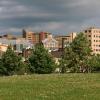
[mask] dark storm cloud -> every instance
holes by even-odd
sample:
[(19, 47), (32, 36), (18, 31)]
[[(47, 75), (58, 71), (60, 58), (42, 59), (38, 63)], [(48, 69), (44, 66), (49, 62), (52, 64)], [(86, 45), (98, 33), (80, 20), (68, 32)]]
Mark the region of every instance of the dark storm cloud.
[(22, 32), (20, 31), (24, 28), (28, 30), (37, 31), (49, 31), (55, 33), (66, 33), (74, 31), (80, 31), (81, 29), (82, 28), (93, 25), (100, 26), (99, 22), (100, 14), (99, 8), (100, 4), (100, 1), (98, 0), (0, 0), (0, 31), (1, 33), (6, 32)]

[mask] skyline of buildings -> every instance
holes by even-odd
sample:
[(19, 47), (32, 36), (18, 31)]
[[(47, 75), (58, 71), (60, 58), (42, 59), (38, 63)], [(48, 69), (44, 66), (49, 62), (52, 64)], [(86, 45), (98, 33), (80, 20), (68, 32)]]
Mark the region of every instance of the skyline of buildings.
[[(62, 35), (53, 35), (52, 33), (46, 32), (35, 32), (23, 30), (22, 33), (22, 35), (18, 36), (17, 35), (5, 34), (1, 36), (0, 37), (0, 51), (1, 51), (5, 52), (7, 45), (12, 45), (14, 51), (17, 52), (21, 53), (23, 49), (28, 49), (33, 47), (37, 44), (39, 43), (43, 43), (44, 47), (49, 50), (54, 51), (56, 51), (62, 49), (62, 51), (65, 47), (66, 46), (70, 44), (74, 39), (77, 35), (79, 33), (74, 32), (68, 33), (70, 34)], [(93, 52), (92, 53), (96, 54), (100, 54), (100, 29), (98, 28), (92, 27), (88, 27), (90, 28), (85, 29), (82, 31), (87, 37), (87, 38), (91, 43), (91, 45), (90, 46)]]

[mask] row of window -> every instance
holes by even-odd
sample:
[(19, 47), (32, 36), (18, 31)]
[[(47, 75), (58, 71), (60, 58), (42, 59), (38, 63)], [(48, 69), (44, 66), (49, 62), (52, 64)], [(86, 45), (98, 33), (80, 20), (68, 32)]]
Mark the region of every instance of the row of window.
[(57, 45), (53, 43), (54, 44), (43, 44), (47, 47), (55, 47)]
[(93, 30), (95, 31), (89, 30), (85, 30), (85, 33), (89, 33), (93, 32), (96, 33), (100, 33), (100, 30)]
[(99, 38), (100, 38), (100, 36), (96, 35), (93, 36)]
[(94, 40), (94, 42), (100, 42), (100, 40)]
[[(96, 35), (94, 35), (94, 37), (99, 38), (100, 38), (100, 36)], [(91, 35), (88, 35), (88, 37), (91, 37)]]
[(100, 51), (100, 49), (94, 49), (94, 51)]
[(100, 45), (95, 45), (93, 46), (100, 47)]

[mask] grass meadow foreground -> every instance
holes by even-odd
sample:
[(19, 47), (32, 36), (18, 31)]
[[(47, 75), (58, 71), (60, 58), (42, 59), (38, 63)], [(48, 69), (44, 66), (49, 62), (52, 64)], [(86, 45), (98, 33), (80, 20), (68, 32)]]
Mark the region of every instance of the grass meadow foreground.
[(48, 75), (30, 75), (18, 76), (4, 77), (0, 77), (0, 100), (100, 100), (100, 74), (52, 74)]

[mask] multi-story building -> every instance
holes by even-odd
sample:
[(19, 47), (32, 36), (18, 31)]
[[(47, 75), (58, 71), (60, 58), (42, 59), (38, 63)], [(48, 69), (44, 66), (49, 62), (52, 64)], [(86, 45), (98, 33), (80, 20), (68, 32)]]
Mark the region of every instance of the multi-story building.
[(35, 44), (39, 43), (40, 39), (39, 38), (39, 34), (37, 33), (33, 33), (33, 44)]
[(94, 54), (100, 54), (100, 29), (99, 28), (91, 27), (84, 30), (85, 35), (86, 33), (87, 38), (91, 43), (91, 48)]
[(52, 33), (44, 32), (40, 32), (39, 35), (39, 42), (43, 42), (41, 41), (45, 39)]
[(34, 41), (34, 37), (33, 36), (34, 32), (29, 32), (23, 31), (23, 38), (24, 38), (30, 42), (31, 43), (35, 42)]
[(42, 41), (43, 44), (45, 48), (51, 51), (59, 50), (58, 49), (58, 41), (55, 40), (52, 36), (53, 35), (48, 35), (48, 37)]
[(65, 35), (61, 36), (55, 36), (55, 38), (58, 42), (59, 44), (59, 48), (64, 48), (67, 44), (71, 43), (76, 36), (77, 35), (76, 32), (73, 32), (69, 34), (64, 36)]
[(48, 35), (52, 33), (44, 32), (38, 32), (40, 33), (34, 32), (26, 32), (24, 29), (23, 31), (23, 38), (24, 38), (30, 41), (31, 43), (36, 44), (42, 42), (43, 39), (44, 41), (45, 37), (46, 39)]

